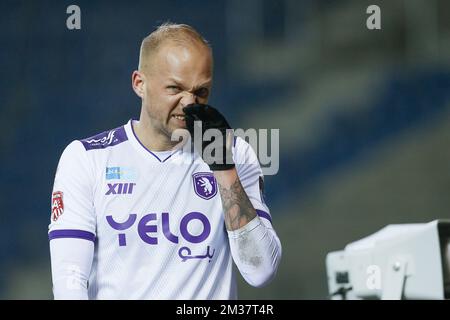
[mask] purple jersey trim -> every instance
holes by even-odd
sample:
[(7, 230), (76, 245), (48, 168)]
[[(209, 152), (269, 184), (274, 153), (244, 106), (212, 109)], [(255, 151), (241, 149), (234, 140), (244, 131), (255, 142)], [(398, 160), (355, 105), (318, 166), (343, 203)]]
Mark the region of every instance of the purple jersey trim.
[(49, 232), (48, 237), (49, 235), (49, 240), (51, 240), (61, 238), (74, 238), (88, 240), (94, 242), (95, 238), (95, 234), (86, 231), (80, 230), (56, 230)]
[(97, 134), (97, 135), (84, 139), (80, 140), (85, 147), (86, 151), (96, 149), (102, 149), (119, 144), (123, 142), (128, 140), (125, 130), (124, 126), (122, 126), (117, 128)]
[(266, 219), (272, 223), (272, 219), (269, 213), (266, 212), (261, 210), (256, 209), (256, 211), (257, 215), (261, 217)]

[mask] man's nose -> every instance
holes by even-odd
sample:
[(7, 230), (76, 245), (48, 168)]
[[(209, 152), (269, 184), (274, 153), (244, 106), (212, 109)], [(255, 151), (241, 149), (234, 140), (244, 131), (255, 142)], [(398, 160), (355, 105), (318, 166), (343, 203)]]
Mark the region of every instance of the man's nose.
[(190, 104), (197, 103), (197, 97), (192, 93), (186, 92), (183, 96), (181, 100), (181, 105), (184, 107)]

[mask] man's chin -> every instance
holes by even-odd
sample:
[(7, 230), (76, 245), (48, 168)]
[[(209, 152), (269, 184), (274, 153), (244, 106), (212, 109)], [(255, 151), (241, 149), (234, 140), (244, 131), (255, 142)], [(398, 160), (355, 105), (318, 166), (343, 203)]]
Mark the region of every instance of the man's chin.
[(170, 131), (171, 133), (171, 140), (174, 141), (181, 141), (182, 138), (189, 138), (190, 135), (188, 130), (187, 130), (186, 126), (181, 126), (179, 127), (172, 127)]
[(170, 132), (172, 132), (176, 130), (182, 129), (186, 129), (187, 131), (187, 127), (185, 123), (183, 124), (171, 124), (169, 127)]

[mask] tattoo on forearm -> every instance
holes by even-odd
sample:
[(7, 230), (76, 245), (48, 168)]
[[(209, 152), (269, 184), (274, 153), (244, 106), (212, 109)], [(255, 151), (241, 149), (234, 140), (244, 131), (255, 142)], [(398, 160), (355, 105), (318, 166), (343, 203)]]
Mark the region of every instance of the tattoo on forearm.
[(224, 210), (225, 216), (225, 222), (227, 230), (235, 230), (241, 228), (254, 218), (256, 217), (256, 212), (240, 182), (238, 178), (229, 188), (224, 187), (219, 182), (219, 188)]

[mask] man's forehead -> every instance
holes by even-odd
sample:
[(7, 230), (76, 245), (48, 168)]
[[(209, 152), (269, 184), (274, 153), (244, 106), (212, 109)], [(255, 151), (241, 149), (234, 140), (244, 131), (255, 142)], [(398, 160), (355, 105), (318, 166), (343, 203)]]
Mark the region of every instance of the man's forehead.
[(156, 55), (159, 63), (165, 63), (170, 64), (176, 66), (184, 62), (207, 63), (211, 63), (212, 54), (208, 47), (198, 44), (179, 44), (171, 42), (168, 42), (160, 47)]
[(172, 77), (178, 81), (185, 77), (186, 73), (191, 74), (196, 74), (201, 75), (205, 82), (212, 76), (212, 59), (210, 51), (206, 48), (191, 46), (168, 45), (163, 48), (160, 48), (158, 52), (153, 59), (152, 64), (154, 68), (154, 71), (158, 72), (160, 75), (165, 74)]
[(162, 51), (160, 56), (167, 65), (174, 67), (179, 67), (185, 63), (189, 63), (193, 59), (203, 58), (204, 59), (203, 55), (195, 55), (191, 48), (181, 47), (169, 47), (165, 49), (167, 50)]

